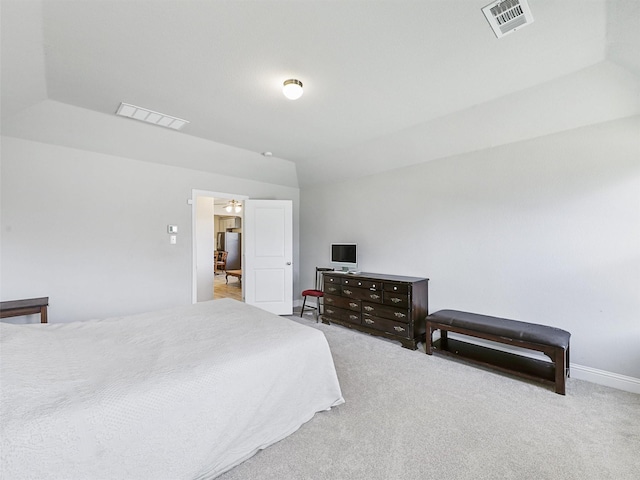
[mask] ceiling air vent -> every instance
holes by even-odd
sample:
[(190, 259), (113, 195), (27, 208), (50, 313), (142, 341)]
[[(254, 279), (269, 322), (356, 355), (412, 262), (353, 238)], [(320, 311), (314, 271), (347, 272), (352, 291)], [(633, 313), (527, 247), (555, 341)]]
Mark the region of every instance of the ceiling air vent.
[(500, 38), (524, 26), (528, 25), (534, 21), (531, 11), (526, 0), (498, 0), (482, 8), (482, 10), (497, 38)]
[(168, 115), (157, 112), (141, 107), (125, 103), (121, 103), (116, 112), (117, 115), (123, 116), (147, 122), (156, 125), (171, 128), (176, 130), (180, 130), (185, 125), (189, 123), (189, 121)]

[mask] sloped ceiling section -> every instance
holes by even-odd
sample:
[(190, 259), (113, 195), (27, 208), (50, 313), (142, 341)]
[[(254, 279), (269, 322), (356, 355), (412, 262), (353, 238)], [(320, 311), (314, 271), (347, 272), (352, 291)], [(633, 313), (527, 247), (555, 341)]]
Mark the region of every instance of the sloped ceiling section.
[(397, 168), (474, 151), (481, 150), (638, 114), (640, 110), (640, 80), (628, 71), (610, 62), (602, 62), (577, 72), (434, 120), (310, 161), (299, 161), (297, 165), (299, 178), (323, 178), (326, 165), (339, 165), (340, 178), (351, 179), (366, 174), (380, 173), (389, 170), (391, 164)]
[[(233, 171), (234, 162), (216, 157), (222, 150), (212, 144), (229, 146), (229, 158), (243, 158), (246, 170), (267, 168), (271, 160), (280, 162), (273, 171), (290, 171), (285, 162), (295, 166), (300, 185), (333, 181), (337, 169), (345, 179), (640, 113), (638, 41), (640, 17), (637, 0), (528, 0), (536, 22), (498, 41), (480, 11), (488, 0), (371, 1), (284, 1), (98, 0), (38, 1), (2, 0), (2, 133), (8, 135), (58, 143), (108, 153), (214, 171)], [(122, 101), (190, 120), (181, 132), (157, 132), (155, 127), (112, 116)], [(302, 99), (290, 102), (280, 93), (283, 80), (299, 77), (306, 89)], [(44, 115), (51, 125), (66, 117), (86, 119), (84, 128), (62, 130), (44, 123)], [(109, 124), (111, 131), (129, 131), (126, 141), (113, 142), (98, 130)], [(145, 139), (163, 137), (152, 146), (144, 143)], [(189, 143), (185, 156), (173, 154)], [(264, 151), (274, 152), (270, 159), (259, 156)]]

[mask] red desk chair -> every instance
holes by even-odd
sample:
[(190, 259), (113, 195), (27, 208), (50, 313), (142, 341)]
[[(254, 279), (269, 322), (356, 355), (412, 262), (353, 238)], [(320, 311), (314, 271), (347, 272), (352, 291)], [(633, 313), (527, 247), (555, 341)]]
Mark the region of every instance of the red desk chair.
[(311, 308), (316, 310), (316, 319), (319, 323), (319, 319), (321, 304), (321, 299), (324, 295), (323, 290), (323, 273), (329, 271), (333, 271), (333, 268), (316, 267), (316, 272), (315, 289), (308, 289), (303, 291), (302, 294), (304, 298), (302, 307), (300, 315), (302, 317), (305, 307), (306, 301), (308, 296), (315, 297), (317, 302), (315, 307), (311, 306), (306, 308)]

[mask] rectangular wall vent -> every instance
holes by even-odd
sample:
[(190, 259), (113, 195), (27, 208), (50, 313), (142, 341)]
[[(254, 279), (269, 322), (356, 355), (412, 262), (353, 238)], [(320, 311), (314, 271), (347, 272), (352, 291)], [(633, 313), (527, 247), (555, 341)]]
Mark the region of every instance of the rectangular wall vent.
[(521, 28), (528, 25), (534, 21), (531, 11), (526, 0), (498, 0), (482, 8), (482, 10), (497, 38), (500, 38)]
[(164, 114), (126, 103), (121, 103), (116, 113), (118, 115), (127, 117), (147, 122), (156, 125), (171, 128), (179, 131), (182, 127), (190, 122), (186, 120)]

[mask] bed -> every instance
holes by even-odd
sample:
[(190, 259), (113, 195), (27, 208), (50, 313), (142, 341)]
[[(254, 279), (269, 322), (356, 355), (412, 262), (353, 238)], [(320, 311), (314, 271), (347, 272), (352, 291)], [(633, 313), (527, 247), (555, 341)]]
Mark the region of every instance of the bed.
[(4, 479), (137, 479), (213, 479), (266, 447), (290, 435), (319, 412), (344, 403), (328, 344), (320, 331), (228, 298), (168, 310), (125, 317), (69, 323), (18, 325), (0, 323), (1, 440), (0, 477)]

